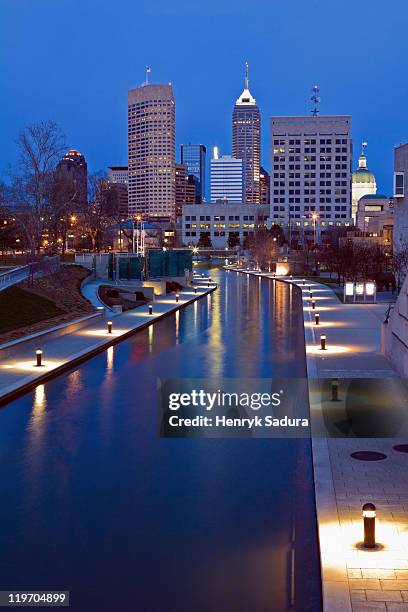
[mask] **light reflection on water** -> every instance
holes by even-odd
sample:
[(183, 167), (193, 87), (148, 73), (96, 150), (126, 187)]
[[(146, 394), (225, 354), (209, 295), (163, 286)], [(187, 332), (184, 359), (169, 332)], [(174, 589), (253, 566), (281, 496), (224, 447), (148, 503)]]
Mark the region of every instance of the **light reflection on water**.
[[(211, 270), (220, 287), (215, 293), (114, 347), (10, 404), (0, 414), (0, 474), (5, 502), (0, 507), (0, 545), (7, 562), (2, 569), (2, 587), (71, 589), (74, 610), (135, 610), (130, 598), (136, 591), (139, 609), (148, 612), (233, 611), (287, 611), (290, 576), (287, 571), (296, 502), (301, 498), (303, 529), (297, 563), (304, 565), (295, 578), (302, 612), (320, 610), (309, 447), (305, 441), (263, 440), (159, 440), (156, 413), (156, 378), (175, 378), (304, 376), (305, 370), (303, 335), (297, 302), (291, 289), (281, 283)], [(310, 553), (305, 563), (304, 550)]]

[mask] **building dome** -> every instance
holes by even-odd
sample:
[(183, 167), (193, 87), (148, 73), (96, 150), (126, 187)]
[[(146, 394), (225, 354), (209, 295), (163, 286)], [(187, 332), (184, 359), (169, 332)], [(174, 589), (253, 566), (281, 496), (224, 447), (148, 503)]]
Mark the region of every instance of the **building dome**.
[(81, 153), (79, 151), (75, 150), (71, 150), (67, 152), (65, 156), (67, 157), (70, 156), (81, 156)]
[(367, 169), (368, 168), (362, 169), (358, 168), (352, 175), (352, 183), (376, 184), (376, 180), (374, 174)]

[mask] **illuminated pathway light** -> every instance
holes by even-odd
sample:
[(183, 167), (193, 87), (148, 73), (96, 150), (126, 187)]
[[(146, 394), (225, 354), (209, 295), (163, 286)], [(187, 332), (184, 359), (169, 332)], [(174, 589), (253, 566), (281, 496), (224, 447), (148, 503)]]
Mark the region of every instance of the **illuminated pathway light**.
[(36, 367), (41, 367), (42, 365), (42, 359), (43, 351), (41, 348), (37, 348), (39, 349), (36, 349)]
[(312, 303), (312, 310), (315, 310), (316, 302), (313, 298)]
[(113, 327), (112, 321), (108, 321), (107, 324), (107, 328), (108, 334), (112, 334), (112, 325)]
[(376, 544), (375, 539), (375, 530), (376, 508), (373, 503), (365, 503), (362, 508), (362, 513), (364, 525), (364, 548), (375, 548)]
[(175, 296), (175, 301), (178, 302), (179, 302), (179, 295), (177, 292)]
[(325, 336), (324, 334), (320, 336), (320, 349), (322, 350), (326, 350), (326, 334)]
[(149, 315), (152, 315), (153, 313), (153, 306), (150, 304), (148, 307), (148, 311)]
[(320, 317), (319, 313), (315, 313), (315, 325), (319, 325), (320, 321)]

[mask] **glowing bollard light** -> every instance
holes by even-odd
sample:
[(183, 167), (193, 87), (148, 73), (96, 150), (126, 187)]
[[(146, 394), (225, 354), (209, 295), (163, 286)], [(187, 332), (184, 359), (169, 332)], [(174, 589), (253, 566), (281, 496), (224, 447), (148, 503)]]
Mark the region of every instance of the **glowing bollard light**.
[(108, 334), (112, 334), (112, 329), (113, 325), (112, 321), (108, 321), (107, 324), (107, 330)]
[(153, 306), (150, 304), (148, 307), (148, 314), (151, 315), (153, 314)]
[(315, 325), (319, 325), (320, 323), (320, 315), (319, 313), (315, 313)]
[(305, 285), (305, 279), (303, 279), (302, 284)]
[(311, 292), (311, 287), (310, 284), (308, 287), (308, 291)]
[(179, 295), (177, 292), (175, 296), (175, 301), (178, 302), (179, 302)]
[(339, 402), (338, 395), (339, 385), (339, 381), (336, 377), (336, 379), (333, 379), (331, 383), (331, 401), (337, 402), (338, 400)]
[(311, 292), (310, 292), (309, 297), (312, 301), (313, 295), (313, 293)]
[(320, 338), (320, 349), (322, 350), (326, 350), (326, 335), (321, 335)]
[(36, 367), (41, 367), (42, 365), (42, 359), (43, 351), (40, 347), (39, 349), (36, 349)]
[(293, 278), (293, 275), (290, 275), (290, 279), (292, 282)]
[(362, 513), (364, 525), (364, 548), (373, 548), (376, 546), (375, 537), (375, 528), (376, 508), (373, 503), (365, 503), (362, 508)]
[(194, 293), (197, 294), (197, 286), (195, 286), (194, 289)]
[(313, 298), (312, 303), (312, 310), (315, 310), (316, 304), (316, 302)]

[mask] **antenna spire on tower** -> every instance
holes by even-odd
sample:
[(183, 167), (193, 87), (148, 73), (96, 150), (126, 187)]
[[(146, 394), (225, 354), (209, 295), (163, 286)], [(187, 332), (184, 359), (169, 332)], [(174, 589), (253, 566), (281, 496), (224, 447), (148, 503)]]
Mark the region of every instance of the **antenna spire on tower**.
[(248, 89), (249, 87), (248, 69), (248, 62), (245, 62), (245, 89)]
[(314, 104), (314, 107), (311, 112), (312, 116), (316, 117), (318, 116), (320, 112), (319, 108), (320, 100), (321, 100), (319, 95), (320, 91), (320, 87), (318, 85), (314, 85), (312, 89), (312, 95), (311, 100)]
[(365, 155), (365, 150), (368, 144), (366, 141), (363, 141), (362, 144), (362, 149), (361, 154), (362, 156)]
[(151, 67), (150, 66), (146, 66), (146, 74), (145, 85), (148, 85), (149, 83), (149, 75), (151, 71)]

